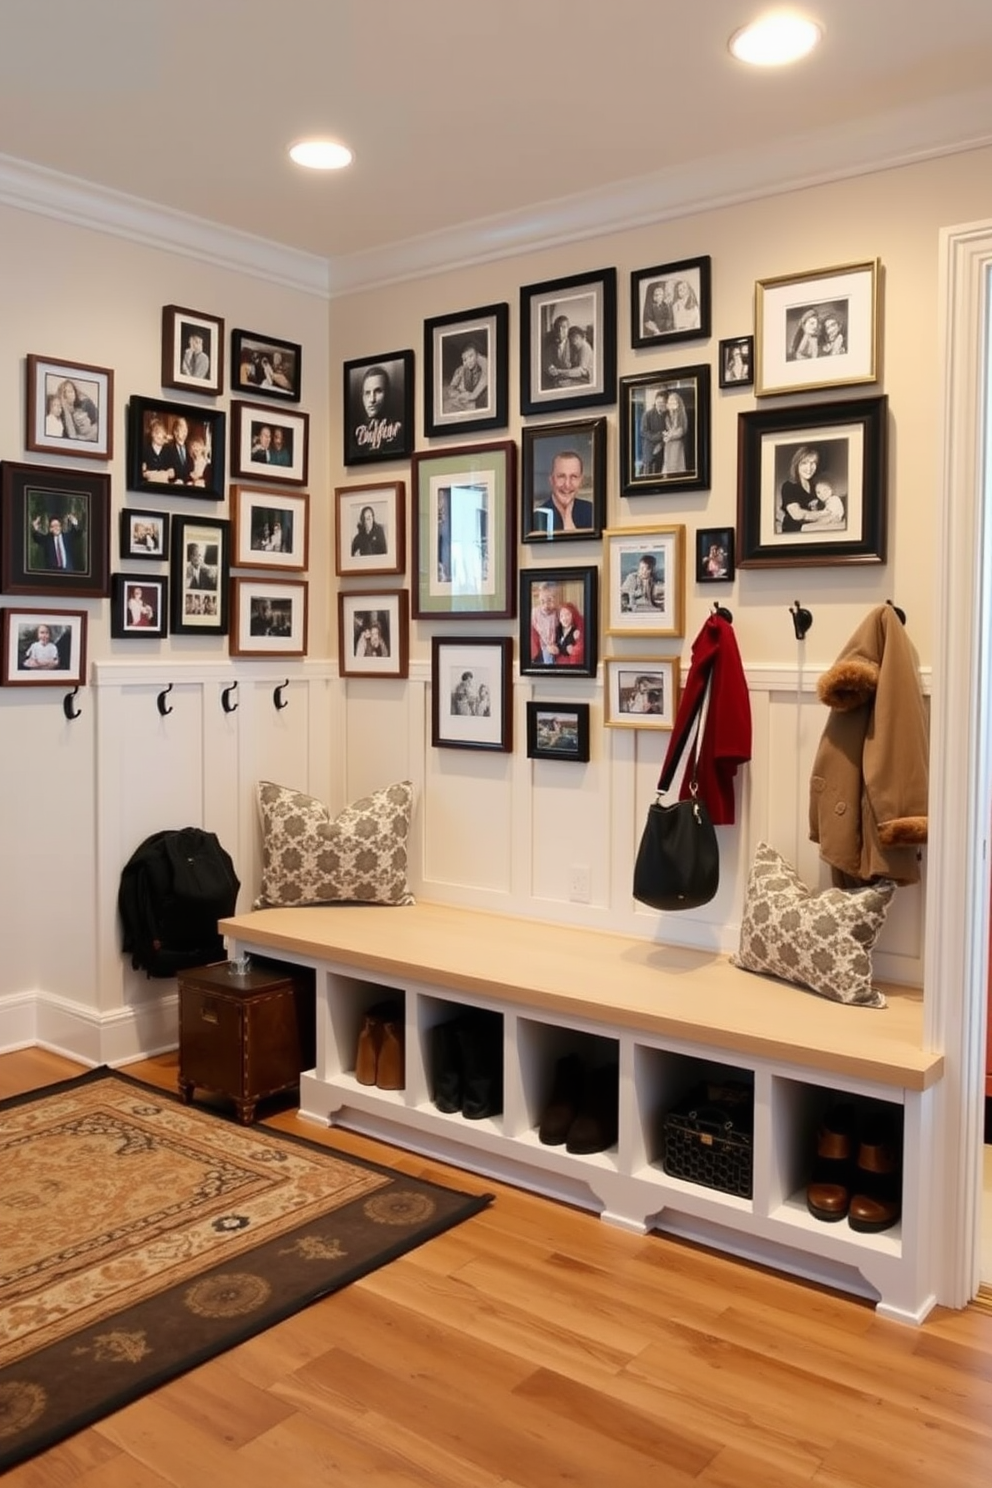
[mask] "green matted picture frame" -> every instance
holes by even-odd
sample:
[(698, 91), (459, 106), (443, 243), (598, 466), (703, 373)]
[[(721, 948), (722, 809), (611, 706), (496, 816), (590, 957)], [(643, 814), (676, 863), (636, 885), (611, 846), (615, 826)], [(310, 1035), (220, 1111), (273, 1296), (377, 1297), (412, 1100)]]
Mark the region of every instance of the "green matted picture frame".
[(510, 618), (516, 614), (516, 443), (509, 440), (490, 443), (414, 454), (412, 465), (412, 572), (411, 615), (416, 619)]

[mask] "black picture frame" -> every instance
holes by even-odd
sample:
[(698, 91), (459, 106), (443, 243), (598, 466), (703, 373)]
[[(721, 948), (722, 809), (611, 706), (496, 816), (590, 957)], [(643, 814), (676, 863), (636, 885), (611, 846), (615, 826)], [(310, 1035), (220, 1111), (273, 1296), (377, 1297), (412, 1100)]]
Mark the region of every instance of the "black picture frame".
[(169, 581), (167, 576), (118, 572), (111, 576), (111, 638), (133, 640), (163, 638), (168, 634), (168, 609)]
[(696, 582), (705, 584), (732, 583), (735, 577), (735, 533), (733, 527), (707, 527), (697, 529), (695, 535), (696, 567)]
[(754, 335), (743, 335), (735, 337), (720, 339), (719, 344), (718, 381), (720, 389), (751, 388), (754, 384)]
[(528, 701), (526, 705), (527, 757), (536, 760), (555, 760), (587, 763), (590, 757), (590, 709), (588, 704)]
[[(884, 563), (886, 556), (887, 516), (887, 397), (883, 395), (800, 407), (764, 409), (739, 415), (738, 478), (738, 568), (824, 566), (847, 563)], [(809, 469), (809, 451), (815, 452), (816, 464)]]
[(343, 364), (343, 399), (344, 461), (346, 466), (386, 462), (411, 457), (414, 445), (414, 351), (407, 349), (349, 360)]
[(233, 476), (272, 484), (302, 486), (307, 483), (309, 460), (309, 413), (286, 407), (280, 411), (268, 406), (239, 401), (231, 401), (231, 466)]
[(710, 368), (708, 363), (631, 375), (620, 380), (621, 495), (625, 496), (706, 490), (710, 484)]
[(174, 305), (165, 305), (162, 312), (162, 386), (210, 395), (219, 395), (224, 389), (225, 321), (216, 316)]
[(124, 507), (119, 514), (119, 556), (123, 561), (168, 562), (170, 554), (169, 540), (170, 514), (162, 511)]
[(711, 321), (711, 257), (703, 255), (635, 271), (631, 274), (631, 344), (633, 348), (653, 348), (709, 337)]
[[(170, 599), (170, 623), (173, 634), (194, 635), (227, 635), (229, 624), (230, 522), (226, 519), (205, 517), (197, 514), (174, 514), (171, 526)], [(195, 563), (194, 547), (199, 550), (201, 573), (193, 572), (190, 565)]]
[(513, 643), (510, 637), (434, 636), (432, 641), (431, 702), (431, 741), (433, 747), (491, 751), (507, 753), (512, 751), (512, 677)]
[[(596, 539), (602, 535), (606, 506), (606, 470), (607, 418), (602, 417), (526, 427), (522, 430), (521, 453), (521, 537), (524, 542), (536, 544)], [(564, 530), (562, 507), (570, 504), (575, 530)], [(565, 490), (555, 503), (556, 485), (561, 479)]]
[(5, 461), (0, 466), (0, 591), (6, 594), (44, 594), (105, 599), (109, 594), (110, 538), (110, 475)]
[[(135, 395), (129, 399), (127, 423), (127, 481), (129, 490), (162, 497), (164, 493), (214, 501), (223, 500), (225, 493), (226, 416), (222, 410)], [(178, 445), (185, 446), (185, 458), (180, 456)], [(186, 431), (185, 439), (175, 437), (182, 434), (183, 424)]]
[(555, 568), (527, 568), (520, 573), (519, 628), (519, 670), (521, 675), (570, 678), (596, 676), (598, 656), (598, 569), (596, 565)]
[(294, 342), (247, 330), (236, 328), (231, 332), (231, 390), (244, 397), (269, 399), (286, 403), (300, 402), (302, 383), (302, 346)]
[[(525, 286), (520, 289), (520, 403), (522, 414), (548, 413), (616, 403), (616, 268), (605, 269)], [(564, 321), (565, 337), (559, 332)], [(581, 331), (578, 341), (572, 334)]]
[(509, 304), (499, 303), (429, 319), (424, 321), (424, 437), (504, 429), (508, 421), (508, 384)]

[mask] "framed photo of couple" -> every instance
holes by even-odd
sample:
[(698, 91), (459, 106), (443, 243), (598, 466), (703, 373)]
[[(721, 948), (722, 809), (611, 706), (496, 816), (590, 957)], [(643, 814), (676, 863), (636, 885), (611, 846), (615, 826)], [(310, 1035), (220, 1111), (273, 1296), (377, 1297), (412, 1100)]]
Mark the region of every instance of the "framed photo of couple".
[(424, 364), (425, 370), (424, 431), (427, 438), (449, 432), (466, 433), (505, 428), (508, 417), (508, 337), (509, 305), (502, 303), (424, 321)]
[(606, 269), (520, 288), (521, 413), (530, 414), (614, 403), (616, 396), (616, 269)]
[(308, 567), (309, 521), (309, 498), (306, 492), (280, 493), (235, 483), (230, 492), (232, 531), (232, 565), (237, 567), (302, 571)]
[(431, 706), (431, 743), (435, 747), (511, 752), (512, 748), (512, 676), (513, 640), (507, 637), (486, 638), (476, 637), (447, 638), (435, 636), (432, 641)]
[(759, 397), (874, 382), (879, 378), (879, 299), (880, 263), (877, 259), (828, 269), (760, 280), (756, 284), (756, 360), (755, 395)]
[(406, 590), (394, 591), (342, 591), (338, 597), (339, 621), (339, 673), (345, 677), (367, 677), (406, 678), (408, 674), (409, 596)]
[(231, 406), (232, 429), (231, 452), (232, 471), (234, 475), (265, 482), (292, 485), (305, 485), (307, 481), (309, 446), (309, 414), (287, 409), (278, 410), (236, 400)]
[(710, 451), (710, 368), (708, 363), (623, 377), (620, 382), (621, 490), (623, 496), (704, 490), (709, 487)]
[(673, 262), (634, 272), (631, 276), (631, 343), (633, 348), (657, 347), (710, 336), (711, 260), (709, 256)]

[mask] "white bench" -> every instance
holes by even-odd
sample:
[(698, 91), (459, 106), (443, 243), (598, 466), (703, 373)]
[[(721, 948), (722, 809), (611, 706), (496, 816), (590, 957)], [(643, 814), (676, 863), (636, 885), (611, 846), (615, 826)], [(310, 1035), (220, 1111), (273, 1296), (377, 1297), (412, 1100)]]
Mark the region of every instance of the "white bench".
[[(301, 1079), (301, 1112), (596, 1210), (604, 1219), (639, 1231), (663, 1229), (863, 1295), (888, 1316), (920, 1322), (933, 1304), (931, 1222), (931, 1101), (944, 1069), (942, 1055), (923, 1051), (923, 993), (886, 985), (887, 1009), (842, 1006), (797, 988), (739, 970), (722, 956), (609, 934), (427, 903), (400, 908), (343, 906), (256, 911), (220, 922), (231, 948), (313, 967), (317, 975), (317, 1050), (315, 1068)], [(901, 1108), (905, 1127), (902, 1222), (881, 1234), (866, 1235), (810, 1217), (804, 1198), (819, 1117), (830, 1101), (845, 1096), (885, 1101)], [(701, 1079), (745, 1079), (754, 1086), (753, 1194), (746, 1199), (669, 1176), (662, 1167), (662, 1124), (665, 1113)], [(441, 1112), (431, 1101), (430, 1030), (464, 1007), (499, 1011), (505, 1033), (503, 1114), (477, 1122)], [(541, 1144), (536, 1133), (559, 1056), (576, 1051), (620, 1058), (619, 1144), (610, 1151), (583, 1157)], [(383, 989), (405, 994), (406, 1089), (391, 1092), (357, 1083), (354, 1072), (358, 1036), (366, 1009), (384, 997)]]

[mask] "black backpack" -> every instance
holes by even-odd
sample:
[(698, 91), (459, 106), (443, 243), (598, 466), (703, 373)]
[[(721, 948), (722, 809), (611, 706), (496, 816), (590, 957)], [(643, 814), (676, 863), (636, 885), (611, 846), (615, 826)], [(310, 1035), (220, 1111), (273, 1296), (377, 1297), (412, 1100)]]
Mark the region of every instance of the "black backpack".
[(216, 927), (219, 919), (233, 914), (240, 885), (232, 860), (214, 834), (195, 827), (156, 832), (141, 843), (122, 870), (118, 902), (123, 931), (122, 950), (131, 954), (132, 967), (145, 969), (149, 977), (171, 977), (179, 972), (224, 959), (224, 942)]

